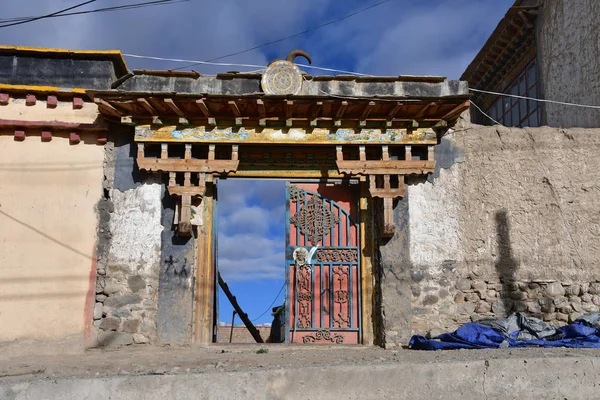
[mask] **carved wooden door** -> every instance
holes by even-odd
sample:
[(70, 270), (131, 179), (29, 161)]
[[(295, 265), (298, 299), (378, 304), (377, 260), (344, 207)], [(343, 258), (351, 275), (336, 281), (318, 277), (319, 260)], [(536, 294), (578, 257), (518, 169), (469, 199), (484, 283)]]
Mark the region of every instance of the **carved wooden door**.
[(357, 185), (317, 183), (287, 183), (286, 277), (287, 287), (286, 314), (286, 341), (290, 343), (355, 344), (361, 343), (361, 294), (359, 210)]

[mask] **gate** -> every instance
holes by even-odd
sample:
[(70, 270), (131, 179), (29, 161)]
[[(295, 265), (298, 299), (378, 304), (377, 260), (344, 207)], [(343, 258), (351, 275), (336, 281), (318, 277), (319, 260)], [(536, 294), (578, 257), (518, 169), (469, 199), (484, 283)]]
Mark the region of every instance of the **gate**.
[(352, 185), (334, 185), (322, 183), (293, 183), (287, 182), (286, 264), (286, 277), (287, 289), (286, 312), (287, 319), (286, 342), (291, 343), (355, 344), (361, 343), (361, 309), (359, 221), (358, 195), (352, 191)]

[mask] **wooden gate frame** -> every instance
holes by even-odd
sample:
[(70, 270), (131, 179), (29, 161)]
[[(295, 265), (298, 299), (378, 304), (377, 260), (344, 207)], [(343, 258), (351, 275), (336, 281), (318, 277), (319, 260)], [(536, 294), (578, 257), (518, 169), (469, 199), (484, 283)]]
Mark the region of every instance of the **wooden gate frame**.
[[(179, 235), (190, 236), (194, 234), (192, 214), (194, 203), (202, 200), (204, 213), (203, 223), (197, 230), (198, 245), (195, 294), (194, 343), (211, 344), (213, 336), (213, 311), (216, 288), (213, 231), (213, 208), (212, 180), (214, 176), (257, 178), (270, 177), (307, 179), (314, 178), (358, 178), (361, 182), (360, 205), (362, 221), (360, 220), (363, 344), (374, 344), (374, 292), (373, 255), (375, 248), (374, 207), (381, 207), (384, 221), (378, 232), (379, 237), (390, 237), (394, 234), (393, 201), (405, 195), (404, 177), (408, 175), (424, 175), (433, 173), (435, 167), (434, 150), (445, 130), (454, 123), (462, 112), (469, 108), (468, 95), (431, 98), (349, 98), (297, 95), (272, 96), (259, 93), (241, 95), (221, 95), (106, 91), (89, 92), (105, 119), (135, 127), (135, 140), (138, 144), (137, 163), (141, 170), (167, 173), (169, 178), (168, 191), (178, 199), (177, 227)], [(307, 145), (333, 152), (332, 167), (327, 171), (294, 169), (286, 164), (259, 170), (240, 169), (239, 146), (289, 146), (300, 151)], [(169, 157), (170, 145), (183, 146), (183, 157)], [(193, 156), (195, 146), (208, 146), (207, 157)], [(146, 150), (152, 145), (159, 146), (158, 154), (150, 157)], [(216, 146), (227, 147), (227, 157), (218, 157)]]

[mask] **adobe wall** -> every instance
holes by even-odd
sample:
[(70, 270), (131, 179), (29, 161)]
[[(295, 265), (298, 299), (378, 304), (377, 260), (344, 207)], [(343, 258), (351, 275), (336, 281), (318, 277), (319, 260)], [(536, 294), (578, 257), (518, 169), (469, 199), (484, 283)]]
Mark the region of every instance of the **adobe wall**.
[[(55, 135), (50, 142), (41, 142), (40, 136), (27, 131), (28, 137), (22, 142), (13, 140), (13, 132), (0, 132), (0, 342), (23, 341), (68, 341), (70, 349), (83, 349), (86, 317), (91, 324), (90, 313), (93, 306), (93, 284), (95, 276), (94, 254), (97, 224), (96, 205), (101, 196), (104, 152), (103, 147), (96, 144), (96, 135), (81, 134), (82, 143), (70, 146), (68, 137)], [(1, 109), (4, 118), (19, 118), (19, 113), (12, 114), (13, 109), (6, 107)]]
[[(596, 0), (544, 0), (538, 20), (538, 47), (544, 95), (546, 99), (575, 103), (600, 106), (600, 65), (597, 61), (600, 57), (600, 31), (597, 18), (600, 13), (600, 3)], [(579, 108), (560, 105), (546, 104), (547, 125), (559, 127), (600, 127), (600, 110)]]
[(398, 231), (393, 239), (381, 245), (384, 341), (388, 347), (407, 343), (411, 333), (454, 330), (462, 323), (484, 316), (503, 315), (511, 311), (523, 311), (556, 324), (565, 323), (588, 311), (597, 311), (600, 303), (600, 187), (595, 174), (599, 169), (600, 130), (539, 128), (523, 129), (464, 125), (445, 137), (436, 149), (437, 171), (427, 180), (409, 184), (406, 198), (395, 207)]

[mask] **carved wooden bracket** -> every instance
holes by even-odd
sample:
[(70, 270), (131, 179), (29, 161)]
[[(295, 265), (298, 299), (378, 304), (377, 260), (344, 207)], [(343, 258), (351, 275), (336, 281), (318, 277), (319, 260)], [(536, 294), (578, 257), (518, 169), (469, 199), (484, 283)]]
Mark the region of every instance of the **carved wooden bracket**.
[[(388, 145), (382, 145), (382, 155), (381, 160), (367, 160), (365, 146), (359, 146), (359, 160), (344, 160), (343, 146), (336, 146), (336, 162), (339, 172), (351, 175), (360, 175), (369, 177), (369, 191), (372, 198), (382, 199), (384, 220), (380, 230), (380, 235), (384, 237), (392, 237), (395, 230), (393, 218), (393, 200), (404, 197), (406, 190), (404, 179), (405, 175), (424, 175), (434, 172), (435, 164), (433, 146), (428, 146), (428, 160), (412, 160), (412, 149), (410, 145), (405, 146), (405, 160), (390, 160)], [(392, 176), (397, 177), (397, 183), (392, 183)]]
[[(237, 145), (232, 145), (231, 159), (227, 160), (215, 159), (215, 144), (208, 145), (208, 159), (202, 159), (192, 158), (192, 144), (185, 144), (184, 159), (169, 157), (168, 143), (161, 143), (161, 153), (160, 158), (154, 157), (145, 157), (145, 143), (138, 143), (137, 162), (140, 170), (169, 172), (169, 181), (168, 188), (169, 194), (178, 198), (180, 202), (179, 211), (176, 222), (178, 234), (182, 236), (192, 236), (193, 232), (192, 223), (192, 200), (204, 198), (206, 191), (206, 184), (212, 182), (214, 175), (223, 174), (236, 171), (239, 165)], [(178, 174), (183, 174), (183, 184), (178, 184), (177, 180)], [(197, 184), (192, 182), (192, 174), (197, 175), (198, 180)]]

